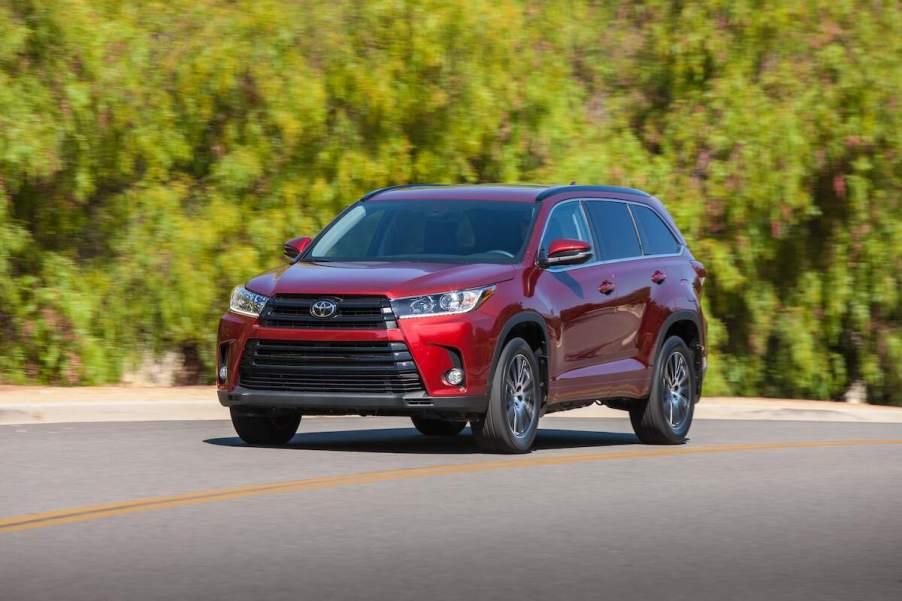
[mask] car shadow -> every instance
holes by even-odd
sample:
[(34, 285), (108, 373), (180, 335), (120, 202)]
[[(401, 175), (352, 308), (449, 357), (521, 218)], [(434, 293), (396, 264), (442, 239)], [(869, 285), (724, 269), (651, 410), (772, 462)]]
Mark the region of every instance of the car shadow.
[[(421, 434), (413, 428), (385, 428), (381, 429), (358, 429), (354, 430), (299, 433), (286, 445), (270, 447), (283, 449), (379, 453), (467, 454), (484, 453), (476, 444), (468, 427), (460, 435), (452, 437), (429, 437)], [(634, 434), (562, 429), (540, 429), (533, 447), (534, 450), (544, 450), (641, 444)], [(205, 439), (204, 443), (218, 446), (237, 447), (251, 447), (235, 436)]]

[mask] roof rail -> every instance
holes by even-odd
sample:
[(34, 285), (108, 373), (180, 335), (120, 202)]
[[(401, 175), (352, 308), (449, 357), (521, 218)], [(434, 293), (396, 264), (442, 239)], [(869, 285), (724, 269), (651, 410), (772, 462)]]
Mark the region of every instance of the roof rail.
[(411, 183), (413, 184), (403, 184), (384, 187), (369, 192), (360, 199), (360, 202), (364, 202), (384, 192), (401, 189), (421, 187), (444, 186), (447, 184)]
[(559, 193), (570, 192), (580, 192), (587, 191), (608, 192), (633, 194), (645, 197), (650, 197), (649, 194), (640, 190), (626, 187), (602, 185), (562, 185), (548, 188), (539, 193), (534, 200), (539, 203), (546, 198)]

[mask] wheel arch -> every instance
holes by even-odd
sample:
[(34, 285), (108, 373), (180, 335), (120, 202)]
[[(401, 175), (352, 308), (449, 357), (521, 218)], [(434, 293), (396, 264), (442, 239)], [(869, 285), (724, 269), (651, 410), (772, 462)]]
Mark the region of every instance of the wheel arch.
[(677, 336), (683, 340), (692, 353), (697, 385), (697, 396), (700, 396), (704, 372), (703, 365), (705, 329), (700, 316), (694, 312), (685, 310), (675, 312), (667, 317), (667, 318), (659, 329), (658, 336), (654, 348), (654, 362), (657, 363), (658, 356), (665, 341), (672, 336)]
[(546, 320), (538, 313), (531, 310), (526, 310), (517, 313), (508, 318), (501, 329), (495, 345), (489, 377), (489, 386), (491, 386), (502, 350), (511, 339), (519, 337), (524, 339), (533, 350), (539, 363), (544, 404), (547, 398), (549, 374), (548, 359), (548, 350), (549, 338)]

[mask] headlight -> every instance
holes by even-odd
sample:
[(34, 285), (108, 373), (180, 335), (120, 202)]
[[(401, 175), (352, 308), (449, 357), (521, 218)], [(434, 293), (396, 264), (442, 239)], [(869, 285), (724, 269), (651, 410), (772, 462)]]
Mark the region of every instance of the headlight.
[(230, 301), (230, 309), (232, 312), (253, 317), (257, 317), (264, 307), (269, 298), (265, 296), (257, 294), (248, 290), (242, 286), (238, 286), (233, 289)]
[(471, 311), (488, 299), (495, 292), (495, 285), (482, 288), (458, 291), (400, 299), (391, 301), (392, 308), (396, 316), (400, 318), (422, 317), (459, 314)]

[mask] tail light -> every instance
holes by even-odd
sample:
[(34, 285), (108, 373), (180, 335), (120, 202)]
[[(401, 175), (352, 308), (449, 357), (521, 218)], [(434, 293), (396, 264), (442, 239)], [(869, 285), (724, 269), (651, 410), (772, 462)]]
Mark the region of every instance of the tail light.
[(703, 285), (706, 277), (706, 270), (703, 264), (695, 259), (690, 260), (690, 264), (697, 275), (699, 279), (700, 285)]

